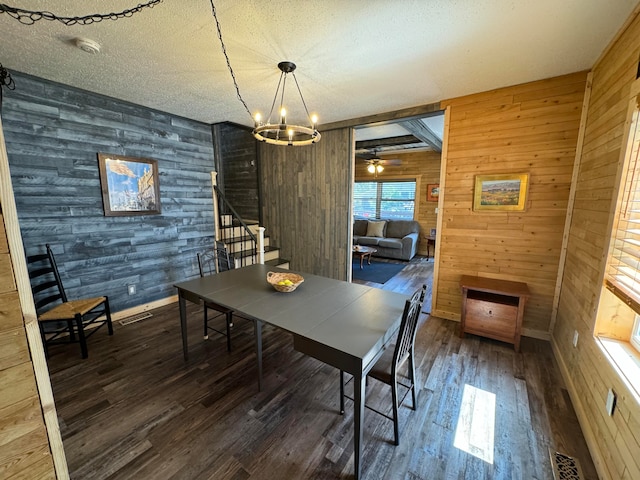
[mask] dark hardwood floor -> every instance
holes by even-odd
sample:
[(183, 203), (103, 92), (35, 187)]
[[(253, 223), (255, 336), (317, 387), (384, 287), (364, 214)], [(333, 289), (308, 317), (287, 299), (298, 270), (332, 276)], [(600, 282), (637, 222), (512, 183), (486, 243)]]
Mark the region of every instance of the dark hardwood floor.
[[(52, 348), (49, 366), (68, 464), (73, 479), (232, 479), (314, 479), (353, 478), (353, 404), (347, 400), (345, 416), (338, 415), (338, 371), (293, 350), (290, 335), (266, 326), (264, 337), (264, 391), (257, 392), (252, 323), (236, 317), (233, 335), (233, 352), (227, 353), (223, 336), (202, 340), (202, 308), (188, 303), (190, 362), (183, 362), (177, 304), (153, 310), (153, 317), (127, 326), (116, 325), (113, 338), (100, 331), (89, 339), (89, 359), (80, 360), (77, 345)], [(370, 479), (553, 479), (549, 448), (578, 458), (586, 480), (598, 478), (548, 343), (524, 337), (520, 354), (509, 345), (473, 336), (458, 338), (457, 323), (422, 315), (416, 342), (418, 397), (416, 412), (405, 406), (400, 409), (401, 445), (393, 446), (393, 423), (370, 411), (365, 412), (363, 478)], [(425, 282), (430, 286), (433, 261), (418, 257), (383, 287), (408, 294)], [(370, 380), (367, 400), (380, 408), (390, 404), (389, 388)], [(430, 309), (430, 296), (425, 302), (425, 310)]]

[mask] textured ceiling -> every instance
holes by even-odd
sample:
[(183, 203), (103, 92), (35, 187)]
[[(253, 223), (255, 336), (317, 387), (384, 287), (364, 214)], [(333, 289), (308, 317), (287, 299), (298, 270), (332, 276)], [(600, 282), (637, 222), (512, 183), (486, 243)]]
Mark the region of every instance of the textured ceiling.
[[(297, 63), (297, 77), (309, 109), (319, 114), (321, 124), (436, 102), (444, 99), (568, 73), (590, 68), (637, 4), (637, 0), (297, 0), (215, 0), (216, 8), (226, 46), (241, 92), (251, 111), (269, 111), (279, 75), (277, 63), (285, 59)], [(69, 26), (44, 20), (31, 25), (23, 25), (6, 14), (0, 14), (0, 63), (11, 71), (15, 70), (208, 123), (227, 121), (250, 125), (252, 120), (236, 97), (216, 33), (209, 0), (164, 0), (160, 5), (124, 19), (85, 26)], [(7, 6), (36, 10), (44, 8), (58, 15), (74, 16), (124, 10), (145, 0), (48, 0), (4, 0)], [(92, 56), (74, 46), (75, 37), (87, 37), (101, 44), (101, 52)]]

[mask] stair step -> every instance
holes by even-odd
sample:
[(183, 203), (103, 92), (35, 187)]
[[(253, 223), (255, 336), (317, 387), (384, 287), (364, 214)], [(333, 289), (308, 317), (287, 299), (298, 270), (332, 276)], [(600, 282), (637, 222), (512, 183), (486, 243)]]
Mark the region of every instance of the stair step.
[(271, 260), (265, 261), (265, 265), (282, 268), (285, 269), (290, 269), (289, 260), (284, 259), (280, 258), (276, 258)]
[[(235, 254), (242, 255), (242, 252), (249, 252), (253, 249), (254, 244), (250, 237), (246, 236), (246, 237), (235, 239), (233, 241), (227, 240), (224, 242), (230, 254)], [(268, 237), (265, 237), (264, 240), (265, 250), (269, 245), (270, 241)], [(248, 255), (248, 253), (244, 255)]]
[[(242, 250), (244, 251), (237, 252), (233, 254), (237, 266), (241, 266), (244, 261), (246, 265), (250, 265), (257, 262), (257, 255), (254, 262), (253, 255), (253, 250)], [(265, 246), (265, 250), (264, 257), (265, 262), (279, 258), (279, 248), (269, 246)]]
[[(220, 235), (223, 240), (230, 239), (238, 237), (248, 236), (244, 227), (240, 226), (224, 226), (220, 228)], [(247, 226), (251, 227), (250, 225)], [(254, 233), (256, 232), (251, 232)]]

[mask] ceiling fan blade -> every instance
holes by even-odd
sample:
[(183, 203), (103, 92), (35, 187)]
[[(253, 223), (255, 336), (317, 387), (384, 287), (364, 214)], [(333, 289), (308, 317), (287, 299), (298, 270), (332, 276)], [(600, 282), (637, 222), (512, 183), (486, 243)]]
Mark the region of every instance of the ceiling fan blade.
[(383, 159), (378, 162), (382, 165), (391, 166), (398, 166), (402, 164), (402, 160), (400, 159)]
[(356, 153), (355, 156), (366, 161), (369, 161), (373, 159), (377, 158), (375, 154), (370, 153), (366, 153), (362, 152), (364, 153)]

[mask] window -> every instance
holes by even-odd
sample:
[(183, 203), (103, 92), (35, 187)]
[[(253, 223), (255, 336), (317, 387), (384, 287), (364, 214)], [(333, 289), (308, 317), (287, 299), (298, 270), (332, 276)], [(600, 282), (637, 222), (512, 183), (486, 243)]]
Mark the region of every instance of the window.
[(354, 217), (359, 218), (386, 219), (398, 219), (413, 220), (414, 216), (416, 185), (415, 179), (411, 180), (383, 180), (356, 182), (354, 186)]
[(628, 320), (626, 338), (636, 349), (640, 350), (640, 278), (640, 126), (637, 99), (632, 100), (630, 127), (627, 140), (616, 213), (611, 235), (610, 254), (608, 259), (606, 277), (606, 287), (635, 312)]
[(640, 107), (638, 103), (640, 96), (640, 80), (636, 80), (632, 85), (625, 125), (628, 129), (625, 133), (621, 153), (615, 213), (610, 234), (609, 248), (603, 285), (598, 304), (594, 333), (597, 339), (596, 343), (616, 374), (629, 390), (631, 397), (640, 403)]
[(640, 315), (636, 314), (635, 319), (634, 325), (632, 330), (631, 339), (630, 338), (631, 343), (636, 349), (640, 350)]

